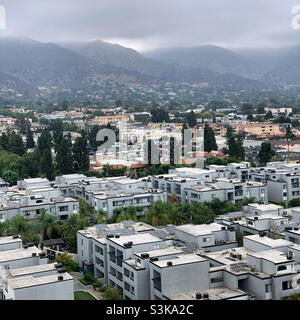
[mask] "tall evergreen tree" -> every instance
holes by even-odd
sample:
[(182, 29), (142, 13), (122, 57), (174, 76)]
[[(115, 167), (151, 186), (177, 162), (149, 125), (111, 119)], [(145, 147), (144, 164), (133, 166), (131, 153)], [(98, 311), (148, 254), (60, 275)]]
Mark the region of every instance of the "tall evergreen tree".
[(196, 116), (193, 110), (191, 112), (187, 114), (187, 119), (189, 127), (192, 128), (196, 126), (197, 125), (197, 121)]
[(275, 152), (272, 148), (271, 144), (268, 142), (263, 142), (261, 146), (261, 148), (258, 156), (259, 160), (260, 163), (264, 164), (272, 160), (272, 158), (275, 156)]
[(73, 167), (75, 172), (82, 172), (87, 171), (89, 170), (89, 166), (90, 164), (88, 151), (87, 146), (87, 141), (86, 136), (81, 136), (83, 137), (79, 137), (76, 139), (72, 149), (73, 155)]
[(43, 130), (43, 131), (41, 135), (38, 140), (38, 149), (42, 155), (45, 149), (49, 149), (51, 150), (52, 143), (52, 139), (50, 134), (48, 130)]
[(7, 151), (23, 156), (25, 153), (25, 147), (22, 139), (20, 135), (19, 135), (14, 132), (12, 132), (8, 137)]
[(58, 173), (61, 174), (68, 174), (73, 172), (73, 164), (72, 151), (69, 139), (62, 136), (56, 141), (56, 168)]
[(55, 173), (52, 161), (51, 150), (49, 149), (45, 149), (41, 157), (40, 161), (39, 170), (42, 175), (44, 175), (50, 180), (54, 179), (55, 175)]
[(212, 128), (207, 124), (206, 123), (204, 130), (204, 151), (206, 152), (210, 152), (213, 150), (218, 150), (218, 147), (216, 141), (214, 132)]
[(51, 150), (52, 142), (51, 136), (48, 130), (44, 130), (38, 140), (38, 145), (37, 149), (40, 155), (40, 157), (39, 170), (40, 174), (45, 175), (49, 180), (53, 179), (55, 174), (54, 172), (54, 168), (52, 160)]
[(26, 137), (26, 148), (29, 149), (33, 149), (35, 146), (35, 142), (33, 138), (33, 134), (31, 130), (29, 125), (27, 126)]
[(0, 137), (0, 145), (2, 149), (3, 150), (7, 150), (8, 140), (8, 136), (4, 131)]
[(227, 134), (226, 132), (228, 151), (229, 155), (232, 157), (242, 160), (244, 159), (245, 153), (243, 145), (243, 140), (244, 142), (243, 136), (239, 134), (233, 134), (233, 130), (232, 127), (229, 126), (227, 129)]

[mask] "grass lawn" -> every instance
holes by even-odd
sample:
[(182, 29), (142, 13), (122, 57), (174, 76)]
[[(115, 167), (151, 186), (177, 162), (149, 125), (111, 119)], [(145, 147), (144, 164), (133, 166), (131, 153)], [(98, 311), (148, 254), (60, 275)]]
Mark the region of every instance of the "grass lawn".
[(77, 300), (98, 300), (94, 298), (89, 292), (81, 291), (75, 291), (74, 294), (74, 299)]

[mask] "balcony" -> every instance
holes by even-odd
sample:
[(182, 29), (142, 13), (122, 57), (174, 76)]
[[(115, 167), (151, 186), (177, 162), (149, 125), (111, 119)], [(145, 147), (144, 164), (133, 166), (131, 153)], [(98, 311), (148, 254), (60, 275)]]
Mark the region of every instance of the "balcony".
[(155, 289), (161, 292), (161, 278), (159, 277), (155, 278), (152, 279), (152, 280), (154, 284), (154, 289)]
[(236, 190), (235, 192), (235, 196), (238, 197), (242, 197), (243, 195), (243, 190)]

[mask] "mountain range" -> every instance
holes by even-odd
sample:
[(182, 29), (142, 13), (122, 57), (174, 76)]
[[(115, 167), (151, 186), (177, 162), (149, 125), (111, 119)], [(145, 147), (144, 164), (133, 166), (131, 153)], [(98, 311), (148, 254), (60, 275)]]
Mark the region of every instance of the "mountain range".
[(74, 43), (44, 43), (29, 39), (11, 38), (1, 37), (0, 42), (0, 90), (12, 90), (30, 95), (38, 92), (38, 87), (57, 87), (63, 89), (84, 89), (88, 91), (93, 87), (101, 86), (101, 82), (108, 79), (116, 83), (121, 83), (129, 86), (135, 84), (147, 86), (151, 84), (169, 82), (180, 83), (203, 84), (208, 87), (220, 89), (268, 89), (300, 84), (300, 47), (268, 50), (246, 50), (234, 51), (215, 46), (205, 46), (190, 48), (176, 48), (164, 49), (140, 53), (132, 49), (109, 43), (100, 40)]

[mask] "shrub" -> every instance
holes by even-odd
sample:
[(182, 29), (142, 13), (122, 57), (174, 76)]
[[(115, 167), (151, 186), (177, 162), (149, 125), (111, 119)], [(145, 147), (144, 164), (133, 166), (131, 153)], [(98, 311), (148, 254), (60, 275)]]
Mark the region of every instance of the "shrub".
[(91, 284), (95, 282), (96, 281), (98, 280), (91, 274), (93, 273), (87, 272), (84, 276), (84, 278), (83, 278), (85, 281), (86, 282), (89, 284)]
[(85, 278), (80, 278), (79, 280), (82, 284), (86, 286), (86, 285), (90, 285), (91, 284), (84, 279)]
[(79, 272), (80, 271), (80, 267), (79, 264), (73, 261), (72, 261), (70, 265), (71, 270), (75, 272)]
[(94, 282), (93, 283), (94, 288), (102, 287), (102, 283), (99, 281), (97, 280)]

